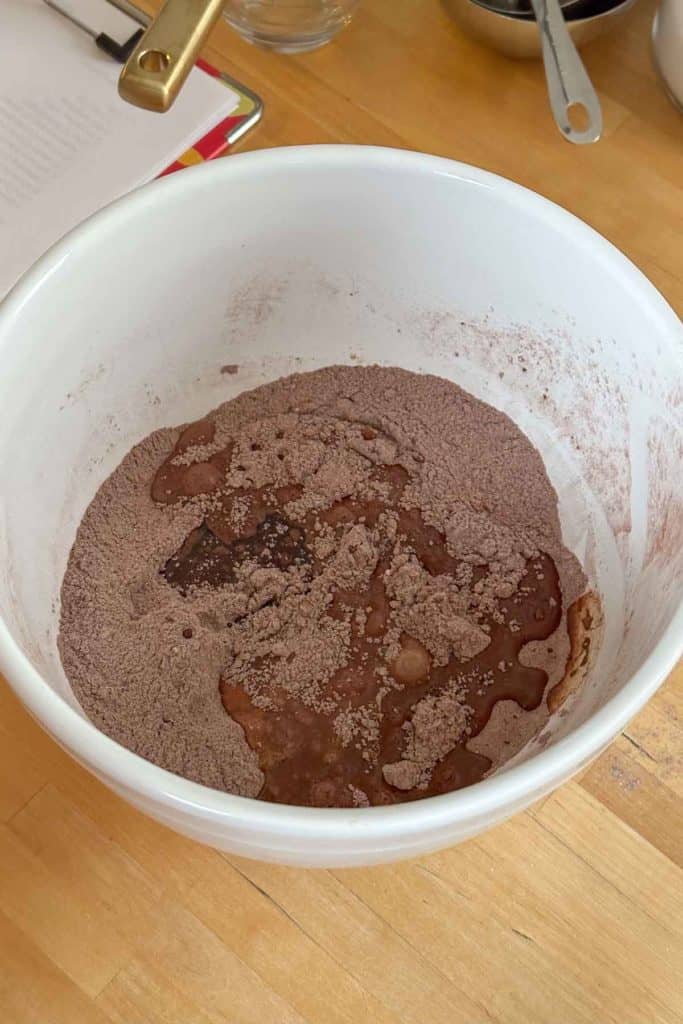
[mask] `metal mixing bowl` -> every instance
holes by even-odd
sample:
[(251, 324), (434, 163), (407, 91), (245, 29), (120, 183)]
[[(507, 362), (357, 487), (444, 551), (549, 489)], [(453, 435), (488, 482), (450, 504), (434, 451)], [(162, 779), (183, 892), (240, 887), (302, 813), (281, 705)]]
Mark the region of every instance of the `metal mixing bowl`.
[[(456, 23), (469, 35), (510, 57), (517, 58), (541, 57), (541, 50), (539, 32), (533, 16), (529, 17), (503, 13), (489, 9), (485, 4), (486, 0), (443, 0), (446, 10)], [(576, 46), (581, 47), (586, 43), (612, 30), (638, 0), (599, 0), (590, 5), (590, 14), (573, 19), (569, 13), (566, 19), (569, 30)]]

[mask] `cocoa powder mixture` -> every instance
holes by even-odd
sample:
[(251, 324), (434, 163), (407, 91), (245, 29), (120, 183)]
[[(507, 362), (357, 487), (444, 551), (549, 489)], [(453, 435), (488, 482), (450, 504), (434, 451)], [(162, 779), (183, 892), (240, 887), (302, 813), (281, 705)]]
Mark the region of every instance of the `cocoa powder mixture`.
[(541, 729), (548, 716), (546, 694), (562, 677), (569, 650), (565, 611), (586, 587), (581, 567), (562, 544), (556, 497), (537, 451), (508, 417), (440, 378), (380, 367), (332, 367), (283, 379), (243, 394), (188, 427), (158, 430), (135, 447), (99, 490), (80, 524), (63, 583), (59, 647), (66, 672), (86, 713), (102, 731), (144, 757), (178, 774), (228, 792), (280, 802), (321, 806), (362, 806), (412, 799), (460, 788), (496, 769)]

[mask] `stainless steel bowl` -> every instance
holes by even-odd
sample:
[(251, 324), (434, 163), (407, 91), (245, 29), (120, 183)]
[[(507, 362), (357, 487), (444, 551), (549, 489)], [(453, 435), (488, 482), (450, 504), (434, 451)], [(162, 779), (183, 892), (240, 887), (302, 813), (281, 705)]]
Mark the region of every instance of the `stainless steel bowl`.
[[(541, 47), (538, 28), (533, 18), (493, 11), (476, 0), (443, 0), (444, 6), (451, 17), (468, 35), (510, 57), (517, 58), (541, 57)], [(570, 33), (577, 48), (612, 30), (638, 0), (599, 0), (589, 8), (594, 13), (574, 18), (569, 15), (566, 19)]]

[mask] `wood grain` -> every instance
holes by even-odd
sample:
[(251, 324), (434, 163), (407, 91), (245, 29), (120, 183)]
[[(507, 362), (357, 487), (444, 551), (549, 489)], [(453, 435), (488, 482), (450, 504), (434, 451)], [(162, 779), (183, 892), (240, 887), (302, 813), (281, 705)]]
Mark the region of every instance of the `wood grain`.
[[(681, 1024), (683, 1009), (680, 969), (683, 956), (683, 668), (679, 668), (628, 729), (584, 775), (504, 826), (453, 849), (405, 864), (360, 871), (296, 871), (232, 859), (175, 835), (129, 808), (67, 757), (29, 718), (0, 680), (0, 1019), (3, 1024), (352, 1024)], [(264, 95), (266, 118), (242, 147), (337, 141), (418, 148), (478, 164), (532, 187), (586, 219), (634, 260), (679, 311), (683, 309), (683, 122), (657, 84), (648, 53), (653, 3), (642, 0), (614, 37), (591, 44), (584, 56), (604, 104), (606, 133), (599, 145), (582, 149), (564, 144), (549, 118), (540, 64), (509, 62), (463, 38), (435, 0), (365, 0), (351, 28), (327, 49), (293, 59), (258, 52), (219, 25), (205, 55)]]

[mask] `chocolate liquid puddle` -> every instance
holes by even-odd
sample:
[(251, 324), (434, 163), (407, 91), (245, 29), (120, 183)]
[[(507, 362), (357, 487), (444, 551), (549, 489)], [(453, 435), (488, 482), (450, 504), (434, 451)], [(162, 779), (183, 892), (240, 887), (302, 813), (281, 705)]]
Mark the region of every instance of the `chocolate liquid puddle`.
[[(548, 639), (561, 621), (562, 601), (558, 575), (552, 559), (543, 553), (529, 561), (516, 595), (499, 603), (504, 619), (516, 622), (516, 632), (489, 616), (483, 620), (491, 641), (485, 651), (463, 663), (453, 656), (445, 666), (435, 666), (422, 645), (405, 633), (401, 635), (404, 669), (395, 662), (391, 675), (397, 687), (383, 695), (375, 755), (369, 765), (366, 751), (353, 744), (344, 745), (334, 727), (335, 715), (318, 712), (281, 690), (274, 710), (255, 707), (246, 690), (223, 675), (220, 680), (220, 694), (225, 709), (244, 730), (249, 745), (256, 751), (265, 780), (259, 799), (297, 805), (344, 806), (353, 790), (364, 792), (372, 805), (400, 802), (448, 792), (481, 780), (491, 766), (491, 760), (467, 749), (466, 742), (483, 730), (498, 700), (513, 700), (527, 712), (539, 707), (548, 679), (546, 671), (521, 665), (517, 655), (528, 641)], [(459, 561), (448, 553), (444, 535), (424, 522), (418, 511), (399, 507), (409, 474), (399, 465), (375, 468), (373, 477), (389, 485), (389, 500), (341, 500), (322, 512), (294, 522), (284, 516), (283, 506), (298, 496), (300, 487), (238, 489), (220, 499), (220, 508), (189, 535), (181, 547), (159, 570), (168, 583), (185, 595), (193, 586), (218, 588), (235, 580), (238, 567), (248, 559), (266, 567), (308, 566), (314, 576), (321, 567), (310, 546), (317, 521), (338, 529), (359, 522), (374, 527), (383, 511), (395, 513), (398, 519), (398, 533), (431, 576), (456, 573)], [(379, 652), (389, 614), (383, 579), (389, 560), (381, 558), (366, 589), (359, 591), (336, 589), (328, 614), (345, 621), (356, 608), (368, 611), (363, 626), (351, 614), (352, 642), (350, 659), (328, 682), (327, 689), (338, 698), (338, 710), (349, 711), (377, 703), (386, 681), (375, 671), (384, 664)], [(464, 701), (472, 714), (468, 734), (433, 769), (427, 785), (402, 791), (388, 785), (381, 774), (383, 766), (401, 760), (405, 737), (404, 726), (411, 719), (416, 703), (429, 694), (438, 694), (457, 677)], [(151, 494), (168, 503), (191, 494), (196, 486), (191, 473), (197, 466), (175, 466), (172, 460), (199, 436), (204, 444), (212, 434), (203, 421), (184, 433), (181, 443), (156, 473)], [(234, 498), (248, 499), (251, 515), (238, 535), (229, 514)], [(212, 456), (208, 466), (229, 464), (229, 448)], [(206, 474), (201, 486), (210, 487), (213, 477)]]

